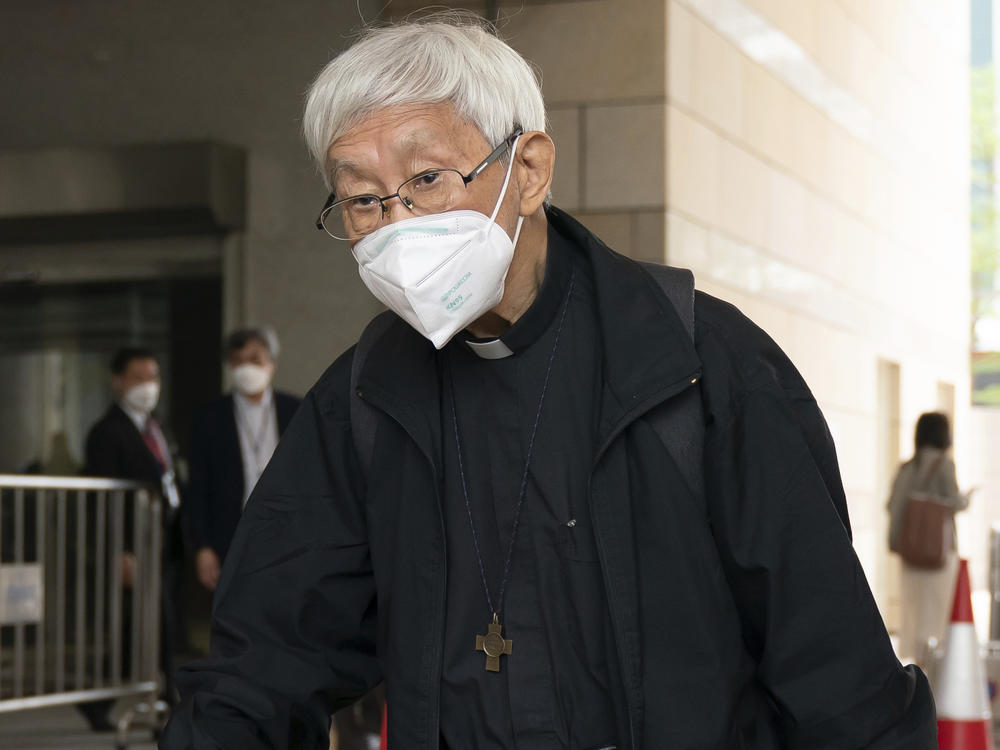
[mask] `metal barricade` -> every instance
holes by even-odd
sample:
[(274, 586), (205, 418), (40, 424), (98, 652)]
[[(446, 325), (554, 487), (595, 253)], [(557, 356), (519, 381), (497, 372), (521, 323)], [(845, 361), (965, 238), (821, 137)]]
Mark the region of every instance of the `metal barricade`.
[(161, 501), (158, 493), (148, 485), (130, 481), (0, 474), (0, 714), (42, 707), (121, 698), (137, 699), (118, 721), (117, 747), (126, 748), (129, 729), (137, 716), (157, 734), (165, 718), (167, 706), (159, 700), (159, 672), (161, 532)]

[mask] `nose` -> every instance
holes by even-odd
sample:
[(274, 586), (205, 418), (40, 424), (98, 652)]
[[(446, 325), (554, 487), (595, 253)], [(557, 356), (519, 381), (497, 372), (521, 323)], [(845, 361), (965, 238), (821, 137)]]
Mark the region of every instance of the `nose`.
[(383, 225), (388, 225), (409, 218), (413, 217), (412, 206), (414, 204), (404, 197), (397, 194), (387, 199), (383, 199), (382, 205), (383, 211), (383, 217), (382, 221)]

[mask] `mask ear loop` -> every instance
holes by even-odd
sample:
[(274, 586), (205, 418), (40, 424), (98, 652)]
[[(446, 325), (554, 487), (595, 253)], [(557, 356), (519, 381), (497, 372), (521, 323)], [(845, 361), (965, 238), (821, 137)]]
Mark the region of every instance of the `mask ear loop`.
[(514, 237), (512, 242), (515, 249), (517, 244), (519, 235), (521, 230), (524, 218), (525, 217), (519, 215)]
[[(503, 200), (511, 177), (517, 142), (521, 136), (519, 134), (514, 140), (510, 148), (510, 159), (501, 192), (494, 209), (489, 219), (491, 225), (489, 230), (485, 230), (480, 237), (483, 241), (488, 233), (496, 226), (495, 219), (498, 213)], [(516, 246), (517, 236), (519, 235), (521, 224), (524, 218), (519, 216), (518, 224), (514, 239), (514, 243)]]

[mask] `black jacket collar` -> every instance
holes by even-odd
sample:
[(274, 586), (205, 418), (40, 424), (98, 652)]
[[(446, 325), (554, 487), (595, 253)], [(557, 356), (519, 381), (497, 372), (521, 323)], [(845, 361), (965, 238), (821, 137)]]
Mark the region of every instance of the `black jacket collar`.
[[(597, 315), (602, 335), (604, 393), (599, 425), (602, 436), (607, 434), (637, 409), (649, 404), (658, 395), (678, 386), (700, 371), (701, 364), (693, 343), (675, 309), (649, 273), (638, 263), (613, 251), (576, 220), (553, 206), (546, 210), (548, 220), (591, 265), (597, 298)], [(398, 317), (372, 348), (358, 379), (359, 388), (371, 402), (389, 410), (426, 450), (439, 429), (437, 353), (433, 345)]]

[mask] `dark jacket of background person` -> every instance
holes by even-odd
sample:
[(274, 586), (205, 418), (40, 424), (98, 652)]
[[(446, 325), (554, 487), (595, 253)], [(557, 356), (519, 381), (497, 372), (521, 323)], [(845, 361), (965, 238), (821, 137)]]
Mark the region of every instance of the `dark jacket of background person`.
[[(698, 293), (694, 344), (656, 281), (639, 265), (610, 251), (576, 222), (553, 208), (548, 217), (593, 267), (604, 367), (589, 501), (615, 641), (607, 653), (617, 676), (612, 687), (621, 750), (691, 750), (695, 748), (928, 750), (937, 746), (933, 699), (922, 671), (899, 665), (852, 545), (847, 509), (832, 438), (807, 385), (775, 343), (730, 305)], [(167, 727), (161, 748), (326, 748), (329, 715), (386, 679), (390, 745), (407, 750), (437, 749), (447, 566), (468, 561), (446, 561), (440, 498), (441, 434), (437, 355), (420, 334), (397, 318), (370, 350), (357, 389), (379, 414), (371, 471), (362, 475), (352, 435), (350, 413), (352, 348), (332, 365), (307, 396), (259, 483), (238, 527), (215, 599), (211, 657), (178, 673), (185, 700)], [(699, 388), (705, 424), (703, 494), (692, 491), (657, 433), (658, 419), (675, 398)]]
[[(189, 517), (193, 549), (213, 548), (220, 560), (224, 559), (243, 510), (243, 499), (245, 495), (243, 463), (234, 408), (234, 396), (229, 394), (204, 407), (196, 419), (191, 438), (189, 486), (185, 496), (185, 506)], [(284, 432), (300, 403), (300, 399), (276, 390), (273, 394), (279, 436)]]
[[(84, 476), (111, 478), (144, 482), (150, 484), (156, 492), (160, 492), (162, 471), (156, 458), (149, 449), (135, 424), (118, 404), (112, 404), (104, 416), (93, 425), (88, 433), (85, 444), (85, 465), (82, 472)], [(163, 548), (165, 559), (181, 559), (183, 552), (180, 524), (164, 498), (162, 502), (164, 535)], [(125, 547), (131, 549), (132, 543), (131, 506), (126, 504)], [(168, 434), (164, 432), (169, 446), (171, 442)]]
[(149, 449), (135, 424), (118, 404), (112, 404), (103, 417), (93, 425), (86, 438), (85, 452), (86, 464), (83, 473), (88, 476), (113, 478), (147, 482), (156, 487), (160, 486), (162, 471), (156, 459)]

